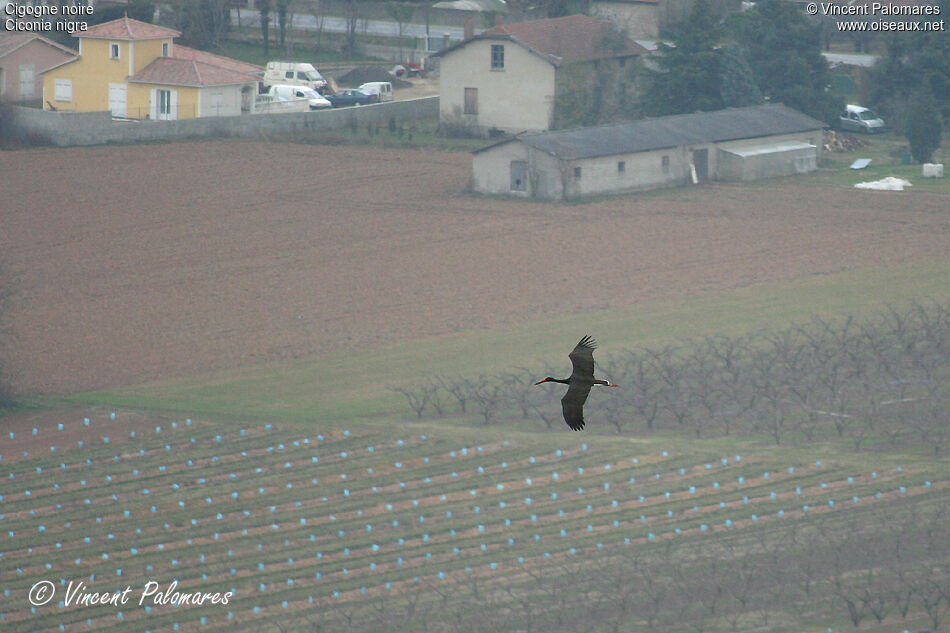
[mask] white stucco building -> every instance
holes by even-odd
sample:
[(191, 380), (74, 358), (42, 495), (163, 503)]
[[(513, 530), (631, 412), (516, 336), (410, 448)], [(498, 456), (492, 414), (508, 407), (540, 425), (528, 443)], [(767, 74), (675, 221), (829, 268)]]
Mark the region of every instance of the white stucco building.
[(662, 8), (660, 0), (595, 0), (591, 2), (591, 14), (609, 19), (634, 40), (655, 40), (659, 39), (660, 15)]
[(703, 182), (709, 180), (744, 181), (809, 172), (817, 168), (825, 124), (783, 105), (764, 105), (664, 117), (586, 128), (522, 134), (475, 151), (473, 155), (473, 187), (476, 192), (562, 200), (594, 195)]
[[(589, 4), (591, 15), (609, 19), (632, 40), (657, 41), (660, 37), (659, 32), (683, 20), (693, 9), (696, 0), (592, 0)], [(741, 0), (712, 0), (711, 4), (714, 11), (721, 15), (726, 12), (740, 11), (741, 7)]]
[(516, 133), (551, 129), (555, 122), (555, 107), (559, 91), (586, 89), (577, 79), (600, 72), (614, 73), (621, 84), (624, 70), (631, 59), (648, 51), (620, 34), (607, 22), (581, 15), (495, 26), (437, 54), (440, 58), (440, 121), (445, 125), (455, 125), (482, 134), (494, 132)]

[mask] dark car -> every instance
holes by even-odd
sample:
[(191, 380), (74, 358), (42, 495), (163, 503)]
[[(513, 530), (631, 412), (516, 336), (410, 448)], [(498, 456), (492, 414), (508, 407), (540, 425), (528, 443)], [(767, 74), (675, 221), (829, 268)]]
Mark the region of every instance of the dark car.
[(379, 95), (367, 93), (357, 89), (346, 89), (331, 95), (326, 95), (326, 99), (329, 100), (334, 108), (355, 105), (361, 105), (380, 102)]

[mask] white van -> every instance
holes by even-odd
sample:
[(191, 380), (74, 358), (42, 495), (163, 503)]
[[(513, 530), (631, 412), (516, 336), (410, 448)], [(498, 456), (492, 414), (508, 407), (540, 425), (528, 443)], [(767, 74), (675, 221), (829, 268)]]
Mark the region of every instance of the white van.
[(267, 63), (264, 75), (264, 86), (270, 86), (275, 84), (304, 86), (318, 91), (324, 88), (327, 84), (325, 79), (314, 66), (308, 63), (272, 61)]
[(378, 95), (380, 101), (393, 101), (393, 92), (391, 82), (369, 82), (360, 85), (358, 89), (369, 94), (374, 94)]
[(310, 110), (324, 109), (328, 109), (333, 106), (328, 100), (314, 90), (308, 87), (293, 85), (272, 85), (269, 89), (267, 94), (281, 101), (290, 101), (298, 99), (304, 99), (308, 100)]
[(844, 112), (839, 117), (839, 121), (841, 129), (847, 131), (870, 133), (879, 133), (884, 132), (886, 128), (884, 120), (871, 110), (863, 106), (848, 104)]

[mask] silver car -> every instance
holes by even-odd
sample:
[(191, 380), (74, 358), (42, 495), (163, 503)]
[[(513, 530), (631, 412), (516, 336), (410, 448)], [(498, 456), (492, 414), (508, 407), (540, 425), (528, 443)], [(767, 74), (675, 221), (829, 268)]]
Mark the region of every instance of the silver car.
[(854, 105), (847, 105), (845, 110), (839, 117), (840, 126), (842, 130), (863, 133), (877, 133), (884, 132), (886, 128), (884, 120), (878, 115), (870, 109), (862, 106)]

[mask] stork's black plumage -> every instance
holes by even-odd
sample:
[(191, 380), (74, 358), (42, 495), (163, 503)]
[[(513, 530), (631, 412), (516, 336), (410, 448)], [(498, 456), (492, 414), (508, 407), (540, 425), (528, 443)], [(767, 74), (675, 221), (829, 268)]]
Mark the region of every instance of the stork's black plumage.
[(594, 367), (593, 352), (597, 345), (593, 338), (589, 335), (582, 338), (569, 355), (573, 366), (572, 375), (567, 379), (557, 379), (550, 376), (534, 384), (541, 384), (547, 382), (555, 382), (570, 385), (561, 401), (564, 419), (569, 427), (575, 431), (583, 430), (585, 423), (583, 415), (583, 408), (593, 385), (618, 386), (603, 380), (595, 380), (594, 375)]

